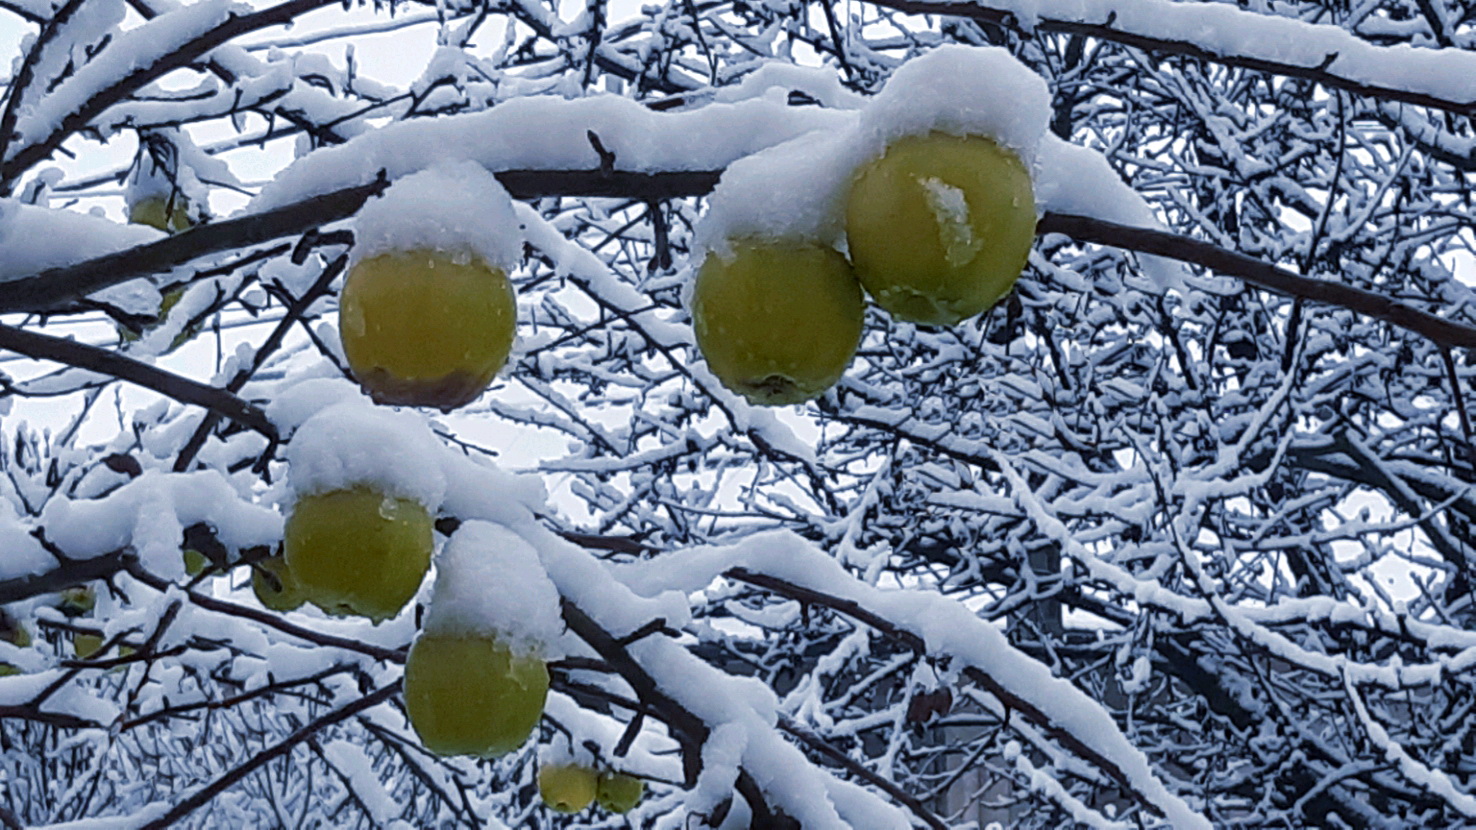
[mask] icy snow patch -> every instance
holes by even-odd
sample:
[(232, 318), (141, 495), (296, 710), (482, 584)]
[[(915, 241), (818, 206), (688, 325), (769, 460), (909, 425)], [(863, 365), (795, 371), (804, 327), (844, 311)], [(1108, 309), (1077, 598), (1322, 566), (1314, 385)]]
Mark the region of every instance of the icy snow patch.
[(535, 654), (544, 659), (558, 659), (557, 644), (563, 629), (559, 594), (544, 568), (536, 549), (526, 540), (504, 526), (482, 521), (464, 522), (445, 546), (436, 561), (437, 574), (424, 625), (425, 632), (454, 636), (496, 636), (516, 652)]
[(510, 197), (500, 182), (482, 166), (469, 160), (432, 166), (394, 182), (379, 198), (368, 201), (353, 221), (355, 240), (351, 260), (355, 262), (384, 253), (429, 249), (463, 257), (472, 254), (509, 273), (521, 259), (523, 239)]

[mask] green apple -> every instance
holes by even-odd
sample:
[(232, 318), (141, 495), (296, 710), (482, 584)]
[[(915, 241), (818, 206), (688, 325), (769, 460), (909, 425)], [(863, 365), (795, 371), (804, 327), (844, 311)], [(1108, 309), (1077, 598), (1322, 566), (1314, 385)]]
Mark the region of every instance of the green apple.
[[(144, 327), (144, 332), (150, 331), (166, 319), (173, 307), (177, 305), (184, 295), (186, 288), (178, 288), (168, 292), (163, 295), (156, 322)], [(197, 324), (186, 327), (177, 334), (169, 346), (168, 351), (172, 351), (197, 335), (203, 330), (203, 324)], [(120, 324), (114, 324), (123, 342), (130, 343), (138, 341), (143, 336)]]
[(549, 677), (545, 663), (535, 655), (514, 653), (502, 640), (489, 636), (456, 636), (421, 633), (407, 655), (404, 679), (404, 696), (409, 719), (424, 747), (443, 756), (469, 755), (487, 758), (503, 755), (523, 745), (539, 722), (548, 691)]
[(1035, 237), (1036, 215), (1030, 173), (1017, 155), (988, 137), (951, 135), (936, 132), (897, 139), (879, 158), (860, 166), (846, 200), (846, 232), (848, 248), (859, 279), (878, 305), (902, 321), (949, 326), (986, 310), (1008, 293), (1024, 266)]
[(261, 604), (268, 609), (281, 612), (294, 610), (302, 605), (306, 600), (301, 587), (291, 571), (287, 566), (284, 556), (274, 556), (257, 561), (252, 567), (252, 585), (254, 593)]
[(546, 764), (539, 770), (538, 779), (540, 793), (546, 805), (557, 812), (570, 814), (579, 812), (589, 806), (595, 798), (597, 789), (597, 778), (594, 770), (578, 764), (567, 763), (563, 764)]
[(89, 659), (100, 651), (103, 645), (103, 638), (99, 635), (84, 633), (73, 633), (72, 640), (76, 657), (83, 660)]
[(622, 814), (627, 813), (639, 803), (644, 793), (644, 781), (628, 774), (613, 772), (600, 773), (598, 780), (596, 798), (600, 806), (611, 813)]
[(183, 549), (182, 554), (187, 574), (192, 577), (198, 576), (213, 566), (209, 560), (202, 552), (192, 549)]
[(191, 228), (192, 222), (188, 213), (188, 203), (183, 197), (176, 195), (172, 200), (161, 196), (145, 198), (129, 206), (129, 219), (130, 223), (146, 225), (172, 234)]
[(838, 381), (856, 353), (864, 323), (864, 302), (858, 282), (845, 258), (831, 248), (805, 243), (734, 240), (731, 259), (710, 252), (696, 276), (691, 305), (696, 341), (711, 371), (728, 388), (755, 404), (776, 405), (799, 403), (818, 396)]
[(89, 613), (95, 608), (96, 596), (94, 588), (88, 585), (83, 585), (65, 589), (60, 592), (60, 597), (57, 604), (58, 609), (67, 617), (72, 618), (83, 616)]
[(377, 403), (454, 409), (477, 398), (509, 358), (516, 331), (516, 301), (506, 273), (475, 256), (457, 257), (431, 249), (377, 255), (356, 263), (345, 280), (340, 303), (340, 336), (352, 373)]
[(377, 623), (395, 616), (414, 595), (428, 569), (433, 545), (433, 520), (425, 507), (414, 500), (393, 497), (366, 486), (300, 496), (285, 525), (284, 553), (286, 566), (294, 575), (306, 599), (332, 615), (362, 615)]

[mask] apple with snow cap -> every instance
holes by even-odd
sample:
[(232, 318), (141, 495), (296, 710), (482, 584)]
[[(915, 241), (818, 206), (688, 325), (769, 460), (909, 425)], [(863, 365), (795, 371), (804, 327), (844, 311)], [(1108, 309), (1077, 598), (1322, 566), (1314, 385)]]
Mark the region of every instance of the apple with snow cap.
[(288, 482), (294, 495), (284, 529), (283, 563), (305, 599), (330, 614), (364, 616), (377, 623), (396, 616), (417, 591), (428, 570), (434, 542), (433, 517), (445, 493), (445, 478), (435, 461), (442, 448), (418, 413), (388, 411), (360, 398), (333, 405), (310, 417), (292, 434), (287, 453)]
[(521, 239), (509, 196), (492, 175), (477, 165), (465, 163), (447, 168), (434, 168), (402, 179), (362, 210), (356, 221), (353, 260), (341, 294), (339, 328), (344, 352), (353, 375), (377, 403), (455, 409), (477, 398), (507, 361), (515, 340), (517, 303), (507, 275), (521, 254)]
[(508, 529), (485, 522), (471, 520), (461, 525), (436, 560), (438, 571), (423, 629), (410, 649), (405, 667), (404, 694), (409, 721), (426, 749), (444, 756), (466, 755), (489, 758), (515, 750), (529, 739), (541, 716), (550, 684), (546, 664), (561, 629), (558, 593), (544, 571), (537, 554), (527, 542)]
[(857, 169), (845, 201), (845, 236), (857, 275), (876, 303), (901, 321), (950, 326), (988, 309), (1009, 292), (1025, 265), (1034, 239), (1037, 215), (1030, 165), (1050, 111), (1043, 81), (999, 49), (940, 48), (903, 66), (861, 116), (862, 128), (884, 146), (879, 154)]

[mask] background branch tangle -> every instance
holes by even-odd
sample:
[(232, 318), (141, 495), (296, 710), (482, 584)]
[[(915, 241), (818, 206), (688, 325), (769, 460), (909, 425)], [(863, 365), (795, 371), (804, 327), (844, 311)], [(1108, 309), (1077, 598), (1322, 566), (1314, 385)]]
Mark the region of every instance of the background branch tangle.
[[(529, 257), (513, 276), (524, 314), (517, 365), (471, 410), (436, 422), (447, 445), (475, 459), (537, 445), (531, 474), (553, 494), (533, 533), (564, 595), (563, 618), (586, 651), (558, 663), (540, 741), (569, 736), (602, 761), (647, 775), (654, 794), (631, 816), (635, 826), (781, 825), (806, 808), (793, 794), (813, 782), (850, 825), (1182, 826), (1186, 810), (1217, 826), (1446, 826), (1469, 818), (1476, 765), (1471, 584), (1476, 451), (1467, 410), (1476, 343), (1476, 304), (1454, 263), (1469, 262), (1476, 16), (1459, 4), (1430, 0), (1284, 4), (1259, 14), (1217, 2), (664, 2), (627, 21), (598, 1), (570, 19), (537, 0), (435, 4), (436, 55), (410, 84), (376, 81), (374, 65), (304, 49), (414, 27), (418, 9), (357, 7), (341, 30), (320, 22), (340, 4), (305, 0), (269, 5), (0, 2), (0, 18), (30, 33), (0, 109), (0, 238), (17, 202), (116, 206), (117, 171), (87, 160), (140, 130), (214, 129), (196, 161), (290, 139), (305, 165), (393, 122), (425, 129), (424, 157), (468, 151), (433, 139), (526, 97), (615, 91), (664, 116), (665, 136), (570, 122), (539, 149), (580, 146), (588, 163), (496, 167), (528, 225)], [(257, 608), (244, 584), (276, 540), (237, 544), (241, 510), (273, 507), (286, 464), (265, 407), (290, 380), (338, 373), (333, 287), (352, 238), (338, 225), (407, 171), (387, 165), (170, 236), (19, 274), (0, 262), (0, 349), (41, 361), (0, 360), (0, 606), (36, 635), (25, 649), (0, 638), (0, 660), (23, 671), (0, 679), (0, 821), (10, 827), (116, 815), (142, 826), (230, 821), (254, 824), (587, 826), (604, 818), (556, 818), (537, 807), (536, 745), (496, 762), (443, 761), (420, 750), (397, 695), (412, 614), (380, 628)], [(681, 297), (695, 224), (726, 163), (690, 164), (702, 140), (671, 140), (684, 113), (782, 100), (792, 118), (753, 123), (752, 151), (855, 106), (909, 56), (948, 42), (1004, 47), (1050, 83), (1055, 137), (1097, 151), (1153, 209), (1163, 228), (1141, 228), (1075, 204), (1045, 214), (1030, 265), (1010, 299), (955, 330), (902, 326), (872, 311), (859, 359), (837, 389), (811, 406), (770, 416), (725, 395), (699, 367)], [(211, 551), (214, 568), (180, 586), (142, 566), (133, 540), (80, 535), (68, 511), (144, 504), (145, 494)], [(118, 343), (112, 326), (155, 322), (116, 293), (138, 277), (184, 294), (190, 320), (167, 318), (135, 344)], [(730, 695), (770, 714), (728, 769), (733, 727), (703, 707), (703, 697)], [(1165, 294), (1125, 251), (1192, 265), (1187, 286)], [(99, 610), (70, 619), (55, 609), (59, 590), (98, 585)], [(271, 29), (316, 9), (321, 35)], [(655, 164), (634, 164), (660, 137), (679, 150)], [(101, 636), (102, 651), (76, 660), (71, 637)], [(254, 187), (199, 177), (212, 198)], [(170, 342), (201, 324), (212, 330), (168, 356)], [(785, 761), (777, 770), (746, 761), (761, 750)], [(437, 524), (448, 535), (465, 516), (448, 509)], [(64, 423), (43, 407), (68, 395)], [(590, 585), (625, 598), (619, 614)]]

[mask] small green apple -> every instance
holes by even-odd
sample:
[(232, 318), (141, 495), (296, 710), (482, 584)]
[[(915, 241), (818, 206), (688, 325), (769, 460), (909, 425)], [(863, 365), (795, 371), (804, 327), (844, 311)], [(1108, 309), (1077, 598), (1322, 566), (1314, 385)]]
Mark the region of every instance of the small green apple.
[(627, 813), (639, 803), (644, 793), (644, 781), (628, 774), (613, 772), (604, 772), (599, 775), (596, 798), (600, 806), (611, 813), (622, 814)]
[(506, 273), (475, 256), (455, 257), (437, 250), (415, 250), (374, 256), (356, 263), (345, 280), (340, 303), (340, 336), (353, 375), (377, 403), (454, 409), (476, 399), (506, 362), (514, 342), (516, 327), (516, 301)]
[(817, 397), (839, 380), (858, 348), (864, 322), (864, 305), (860, 287), (846, 259), (831, 248), (802, 243), (779, 243), (745, 239), (733, 241), (731, 260), (715, 252), (708, 255), (696, 276), (691, 305), (696, 341), (711, 370), (725, 386), (755, 404), (778, 405), (798, 403)]
[(546, 764), (539, 770), (538, 779), (540, 793), (546, 805), (555, 811), (568, 814), (576, 813), (588, 807), (595, 799), (597, 788), (597, 778), (594, 770), (578, 764), (567, 763), (563, 764)]
[(187, 574), (192, 577), (198, 576), (213, 566), (209, 560), (202, 552), (192, 549), (183, 549), (182, 554)]
[(425, 748), (443, 756), (468, 755), (493, 758), (514, 750), (526, 742), (541, 717), (550, 682), (545, 663), (536, 656), (514, 653), (503, 641), (489, 636), (456, 636), (421, 633), (407, 655), (404, 680), (404, 697), (410, 721)]
[(877, 303), (901, 321), (949, 326), (988, 309), (1009, 291), (1025, 265), (1034, 239), (1036, 216), (1030, 173), (1019, 157), (990, 138), (932, 133), (899, 138), (878, 158), (862, 166), (854, 178), (846, 203), (846, 241), (859, 279)]
[(103, 645), (103, 638), (99, 635), (84, 633), (73, 633), (72, 641), (76, 658), (84, 660), (89, 659), (100, 651)]
[[(0, 639), (20, 648), (28, 648), (32, 642), (31, 636), (25, 625), (0, 609)], [(20, 668), (9, 663), (0, 662), (0, 677), (21, 674), (22, 672)]]
[(146, 225), (170, 233), (176, 233), (189, 229), (193, 223), (188, 214), (188, 203), (183, 197), (175, 195), (172, 200), (159, 196), (146, 198), (132, 204), (129, 209), (129, 219), (130, 223)]
[(257, 561), (252, 567), (252, 585), (254, 593), (262, 605), (271, 610), (282, 612), (294, 610), (302, 605), (306, 600), (301, 587), (289, 568), (283, 556), (274, 556)]
[(433, 544), (433, 522), (426, 508), (414, 500), (392, 497), (366, 486), (305, 495), (298, 499), (285, 525), (284, 557), (286, 565), (296, 579), (306, 599), (332, 615), (362, 615), (377, 623), (395, 616), (415, 593), (428, 570)]
[(58, 609), (67, 617), (72, 618), (83, 616), (89, 613), (95, 608), (96, 600), (95, 590), (89, 585), (82, 585), (65, 589), (60, 592), (60, 597), (57, 604)]

